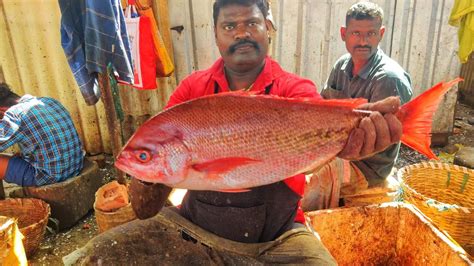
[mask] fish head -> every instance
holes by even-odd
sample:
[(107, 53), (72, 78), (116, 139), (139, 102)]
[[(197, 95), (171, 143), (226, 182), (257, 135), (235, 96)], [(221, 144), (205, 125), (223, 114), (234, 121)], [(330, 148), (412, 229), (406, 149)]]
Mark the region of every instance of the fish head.
[(115, 164), (117, 168), (134, 177), (145, 182), (158, 183), (162, 183), (171, 186), (184, 180), (186, 176), (188, 167), (190, 160), (190, 154), (180, 138), (159, 130), (155, 130), (152, 132), (144, 133), (139, 131), (133, 136), (118, 155)]

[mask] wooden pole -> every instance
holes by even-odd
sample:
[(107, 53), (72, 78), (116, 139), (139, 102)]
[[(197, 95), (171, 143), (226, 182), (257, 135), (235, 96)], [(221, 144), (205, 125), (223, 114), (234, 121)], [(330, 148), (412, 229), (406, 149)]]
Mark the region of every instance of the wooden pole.
[[(105, 108), (107, 124), (111, 142), (112, 140), (112, 150), (114, 161), (120, 150), (123, 144), (122, 141), (121, 131), (121, 127), (120, 123), (117, 119), (116, 111), (114, 105), (112, 93), (110, 85), (109, 77), (105, 74), (99, 74), (98, 77), (99, 85), (101, 93), (101, 99), (103, 103)], [(126, 184), (125, 173), (117, 169), (115, 169), (117, 177), (116, 176), (117, 181), (121, 184)]]

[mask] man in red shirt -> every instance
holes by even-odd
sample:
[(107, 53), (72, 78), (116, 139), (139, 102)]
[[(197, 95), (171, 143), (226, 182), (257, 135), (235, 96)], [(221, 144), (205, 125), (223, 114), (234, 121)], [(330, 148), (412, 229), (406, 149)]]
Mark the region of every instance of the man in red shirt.
[[(185, 263), (190, 252), (194, 262), (210, 260), (218, 264), (291, 263), (334, 265), (335, 261), (316, 236), (304, 225), (305, 221), (300, 205), (305, 183), (305, 176), (300, 174), (276, 183), (254, 188), (247, 192), (237, 193), (227, 193), (212, 191), (188, 191), (179, 209), (165, 208), (161, 210), (171, 189), (161, 184), (147, 184), (133, 178), (130, 187), (132, 205), (139, 219), (155, 216), (143, 222), (157, 224), (167, 232), (160, 235), (161, 241), (168, 244), (163, 251), (155, 247), (152, 255), (143, 256), (139, 259), (159, 258), (162, 262), (169, 257), (173, 257), (173, 263)], [(267, 56), (269, 37), (270, 21), (266, 19), (268, 12), (268, 6), (266, 0), (217, 0), (214, 4), (214, 25), (215, 37), (221, 56), (209, 69), (195, 72), (183, 80), (169, 100), (167, 108), (172, 106), (201, 96), (230, 91), (243, 90), (286, 97), (320, 97), (313, 82), (284, 71), (277, 62)], [(349, 143), (341, 153), (346, 159), (359, 158), (362, 147), (366, 142), (383, 142), (383, 148), (398, 140), (401, 134), (401, 127), (398, 120), (389, 115), (387, 120), (378, 112), (374, 119), (365, 118), (374, 130), (366, 134), (363, 128), (355, 129), (351, 135)], [(113, 263), (124, 256), (116, 254)], [(129, 243), (118, 243), (118, 245), (134, 245), (130, 239)], [(94, 256), (101, 256), (97, 247)], [(378, 151), (372, 147), (372, 152)], [(159, 215), (153, 216), (160, 211)]]

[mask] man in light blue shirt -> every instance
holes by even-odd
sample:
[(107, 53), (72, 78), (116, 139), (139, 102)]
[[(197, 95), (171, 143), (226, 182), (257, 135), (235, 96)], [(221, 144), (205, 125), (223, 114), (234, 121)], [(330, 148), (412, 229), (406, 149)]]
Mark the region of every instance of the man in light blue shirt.
[(13, 183), (23, 186), (40, 186), (60, 182), (79, 174), (82, 169), (84, 156), (83, 147), (68, 111), (57, 100), (46, 97), (37, 97), (27, 94), (21, 97), (16, 94), (4, 83), (0, 83), (0, 113), (2, 117), (0, 121), (0, 152), (17, 143), (22, 154), (13, 156), (0, 153), (0, 183), (3, 178), (6, 182)]

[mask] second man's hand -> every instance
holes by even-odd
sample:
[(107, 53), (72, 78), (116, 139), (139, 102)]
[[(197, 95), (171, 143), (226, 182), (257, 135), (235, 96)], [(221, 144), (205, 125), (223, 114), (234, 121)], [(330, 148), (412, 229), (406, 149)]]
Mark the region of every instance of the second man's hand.
[(353, 130), (350, 135), (345, 147), (338, 155), (338, 157), (348, 160), (360, 160), (371, 156), (384, 150), (393, 144), (399, 142), (402, 134), (402, 126), (395, 114), (399, 109), (400, 105), (400, 101), (398, 97), (389, 97), (385, 99), (374, 103), (368, 103), (360, 106), (356, 109), (372, 111), (372, 112), (368, 117), (364, 117), (360, 122), (358, 127)]

